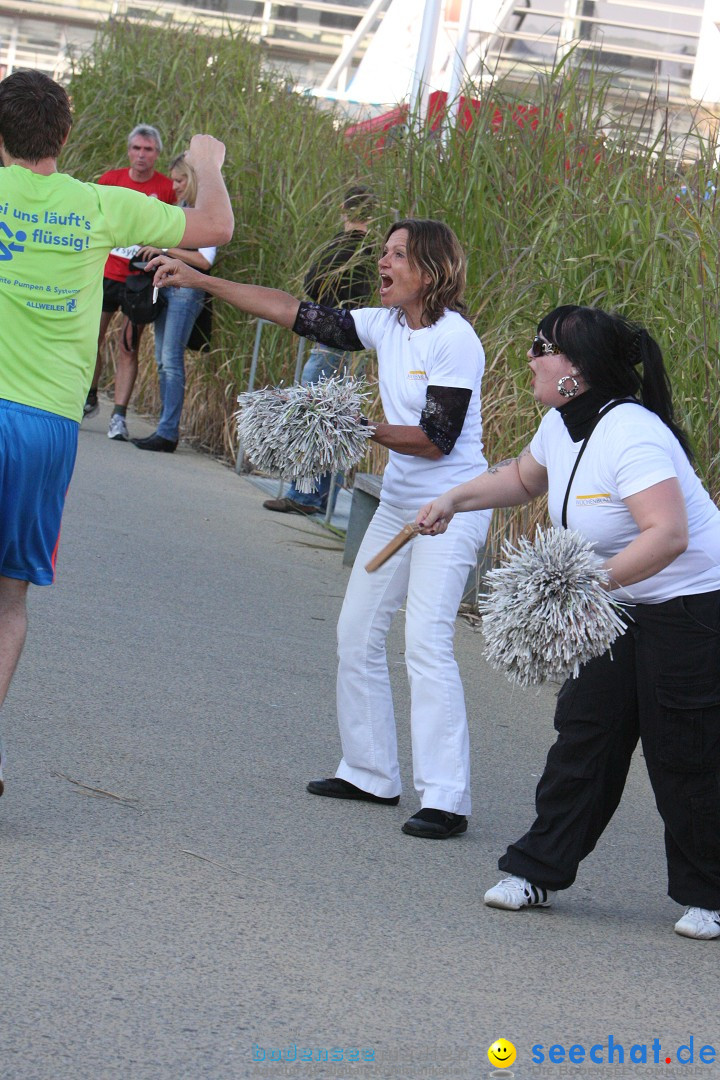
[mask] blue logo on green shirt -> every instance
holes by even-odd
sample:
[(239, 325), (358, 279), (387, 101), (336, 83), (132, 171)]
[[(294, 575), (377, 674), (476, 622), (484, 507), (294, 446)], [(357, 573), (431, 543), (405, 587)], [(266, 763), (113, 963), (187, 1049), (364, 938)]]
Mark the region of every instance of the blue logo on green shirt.
[(24, 252), (24, 243), (27, 238), (26, 231), (20, 230), (14, 234), (4, 222), (0, 222), (0, 231), (12, 242), (6, 243), (0, 239), (0, 261), (7, 261), (12, 259), (15, 252)]

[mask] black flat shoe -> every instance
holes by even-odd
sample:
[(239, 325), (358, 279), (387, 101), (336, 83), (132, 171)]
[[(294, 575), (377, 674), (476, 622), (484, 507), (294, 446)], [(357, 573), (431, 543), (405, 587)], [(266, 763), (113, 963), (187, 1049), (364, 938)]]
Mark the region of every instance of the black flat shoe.
[(468, 825), (468, 820), (466, 816), (431, 808), (423, 808), (402, 826), (402, 831), (409, 835), (425, 838), (445, 839), (466, 832)]
[(152, 435), (142, 439), (131, 439), (132, 443), (138, 448), (144, 450), (170, 453), (174, 452), (178, 444), (176, 439), (175, 441), (166, 439), (154, 432)]
[(388, 805), (397, 805), (399, 801), (399, 796), (384, 798), (363, 790), (340, 778), (327, 778), (329, 779), (314, 780), (309, 782), (306, 787), (307, 791), (313, 794), (332, 798), (356, 800)]

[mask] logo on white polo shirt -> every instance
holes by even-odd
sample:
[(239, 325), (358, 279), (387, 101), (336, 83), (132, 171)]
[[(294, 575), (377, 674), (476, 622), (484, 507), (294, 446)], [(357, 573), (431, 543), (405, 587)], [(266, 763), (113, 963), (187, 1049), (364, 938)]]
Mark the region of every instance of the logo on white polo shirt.
[(592, 493), (584, 495), (576, 495), (575, 502), (576, 507), (594, 506), (611, 503), (611, 497), (610, 493)]
[(407, 372), (407, 378), (411, 380), (427, 380), (427, 373), (423, 370), (418, 369), (414, 369)]

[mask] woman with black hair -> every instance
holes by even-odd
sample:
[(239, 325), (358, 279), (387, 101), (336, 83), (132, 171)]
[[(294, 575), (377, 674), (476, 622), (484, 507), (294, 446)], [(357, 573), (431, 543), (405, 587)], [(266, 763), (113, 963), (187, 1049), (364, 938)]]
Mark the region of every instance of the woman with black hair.
[[(342, 351), (376, 350), (384, 421), (372, 425), (371, 439), (390, 450), (379, 505), (356, 556), (338, 625), (337, 707), (343, 754), (335, 776), (311, 781), (306, 788), (313, 795), (387, 805), (398, 804), (401, 786), (386, 639), (393, 616), (405, 602), (405, 658), (410, 686), (414, 784), (422, 806), (401, 828), (408, 835), (442, 840), (465, 833), (471, 808), (469, 742), (464, 695), (453, 646), (457, 612), (469, 574), (488, 530), (490, 514), (482, 511), (459, 518), (440, 542), (418, 535), (371, 575), (364, 565), (415, 518), (418, 509), (436, 492), (468, 480), (487, 466), (482, 451), (480, 395), (484, 363), (483, 347), (464, 313), (465, 256), (454, 232), (441, 221), (405, 218), (389, 227), (378, 263), (381, 307), (340, 308), (296, 299), (284, 291), (212, 278), (204, 285), (210, 293), (251, 314), (293, 329), (297, 334)], [(199, 288), (199, 274), (176, 260), (156, 259), (155, 284)]]
[(658, 345), (643, 327), (597, 309), (564, 305), (541, 320), (528, 355), (535, 398), (549, 408), (531, 442), (516, 459), (504, 461), (468, 483), (446, 492), (420, 511), (417, 520), (424, 534), (441, 534), (457, 512), (523, 504), (546, 492), (552, 524), (577, 530), (592, 543), (608, 575), (608, 590), (626, 605), (627, 630), (606, 654), (585, 664), (559, 691), (555, 717), (557, 737), (536, 792), (537, 818), (529, 831), (506, 851), (498, 866), (509, 875), (484, 895), (487, 905), (512, 910), (549, 904), (555, 891), (572, 886), (581, 860), (592, 851), (620, 801), (634, 748), (640, 738), (658, 809), (664, 822), (670, 896), (687, 909), (674, 928), (682, 936), (704, 939), (720, 937), (720, 514), (692, 468), (688, 441), (674, 419), (670, 385)]

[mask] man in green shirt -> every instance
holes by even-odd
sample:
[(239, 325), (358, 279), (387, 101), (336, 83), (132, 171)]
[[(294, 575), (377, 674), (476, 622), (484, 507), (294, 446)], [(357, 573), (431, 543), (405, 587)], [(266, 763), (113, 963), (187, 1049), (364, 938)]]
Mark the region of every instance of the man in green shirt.
[[(26, 600), (28, 584), (52, 584), (64, 499), (75, 461), (79, 423), (94, 366), (102, 297), (102, 272), (109, 250), (132, 243), (139, 236), (158, 247), (223, 245), (232, 237), (233, 215), (221, 173), (225, 146), (206, 134), (193, 137), (188, 154), (199, 180), (195, 208), (177, 208), (126, 189), (83, 183), (57, 171), (57, 160), (73, 123), (66, 90), (40, 71), (17, 71), (0, 82), (0, 252), (0, 325), (4, 326), (3, 357), (0, 374), (0, 706), (4, 700), (24, 644), (27, 623)], [(0, 758), (0, 795), (4, 785)]]

